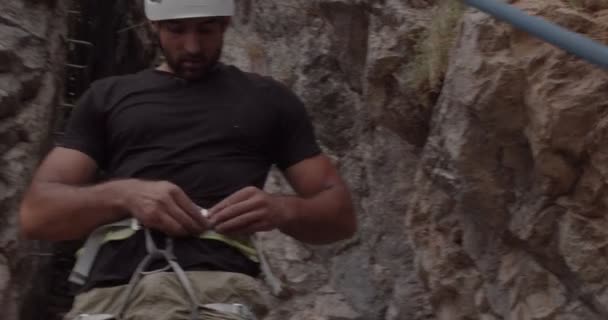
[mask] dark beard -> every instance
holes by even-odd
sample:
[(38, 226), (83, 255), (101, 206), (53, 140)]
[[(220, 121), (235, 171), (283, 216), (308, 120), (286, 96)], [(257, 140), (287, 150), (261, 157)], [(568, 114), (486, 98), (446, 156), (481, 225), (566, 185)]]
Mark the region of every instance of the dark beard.
[[(210, 57), (182, 57), (180, 58), (172, 56), (159, 44), (165, 58), (167, 64), (177, 77), (191, 81), (195, 81), (202, 78), (217, 66), (222, 52), (221, 47)], [(182, 61), (192, 60), (199, 62), (203, 65), (194, 69), (190, 69), (183, 66)]]

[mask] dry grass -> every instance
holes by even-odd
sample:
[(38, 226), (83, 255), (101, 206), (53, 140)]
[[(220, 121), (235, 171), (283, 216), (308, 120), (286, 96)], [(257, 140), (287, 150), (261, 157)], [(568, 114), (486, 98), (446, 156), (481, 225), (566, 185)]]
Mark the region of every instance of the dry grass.
[[(423, 32), (416, 46), (416, 51), (415, 56), (411, 64), (410, 77), (410, 85), (419, 92), (423, 96), (431, 97), (438, 93), (448, 67), (449, 56), (449, 52), (458, 34), (458, 24), (464, 10), (463, 5), (457, 0), (442, 0), (435, 9), (426, 32)], [(424, 104), (430, 104), (430, 101)]]

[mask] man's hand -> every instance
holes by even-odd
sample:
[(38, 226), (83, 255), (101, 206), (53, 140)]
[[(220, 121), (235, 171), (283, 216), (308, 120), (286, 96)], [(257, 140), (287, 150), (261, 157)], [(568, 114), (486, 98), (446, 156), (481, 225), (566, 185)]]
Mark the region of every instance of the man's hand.
[(181, 188), (169, 182), (163, 181), (159, 182), (130, 179), (122, 182), (121, 188), (124, 188), (124, 205), (131, 215), (146, 227), (158, 230), (172, 236), (180, 236), (197, 235), (207, 230), (209, 225), (207, 220), (201, 213), (197, 205), (191, 201)]
[(284, 224), (289, 220), (290, 212), (281, 197), (273, 196), (255, 187), (246, 187), (229, 196), (209, 210), (209, 220), (215, 231), (225, 234), (246, 235), (261, 231), (268, 231), (278, 228)]
[(271, 195), (255, 187), (249, 187), (239, 190), (211, 208), (209, 221), (217, 232), (230, 235), (248, 235), (256, 232), (276, 229), (300, 241), (311, 244), (326, 244), (347, 238), (353, 235), (356, 230), (357, 224), (349, 191), (328, 157), (323, 155), (319, 155), (299, 162), (284, 170), (285, 176), (297, 194), (293, 196)]

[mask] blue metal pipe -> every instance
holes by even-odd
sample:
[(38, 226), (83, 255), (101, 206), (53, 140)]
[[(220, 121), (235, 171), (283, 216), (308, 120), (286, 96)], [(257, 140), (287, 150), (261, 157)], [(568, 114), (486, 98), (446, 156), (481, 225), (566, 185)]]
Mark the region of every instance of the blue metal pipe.
[(608, 68), (608, 47), (589, 38), (556, 25), (541, 18), (531, 16), (512, 6), (497, 0), (462, 0), (467, 4), (508, 23), (564, 50), (601, 67)]

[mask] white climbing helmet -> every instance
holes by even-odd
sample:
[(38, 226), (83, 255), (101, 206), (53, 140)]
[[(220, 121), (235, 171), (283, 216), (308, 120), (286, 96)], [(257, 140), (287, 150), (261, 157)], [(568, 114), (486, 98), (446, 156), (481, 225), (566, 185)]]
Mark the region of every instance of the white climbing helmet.
[(152, 21), (206, 17), (227, 16), (232, 16), (234, 13), (234, 0), (144, 0), (145, 12), (148, 19)]

